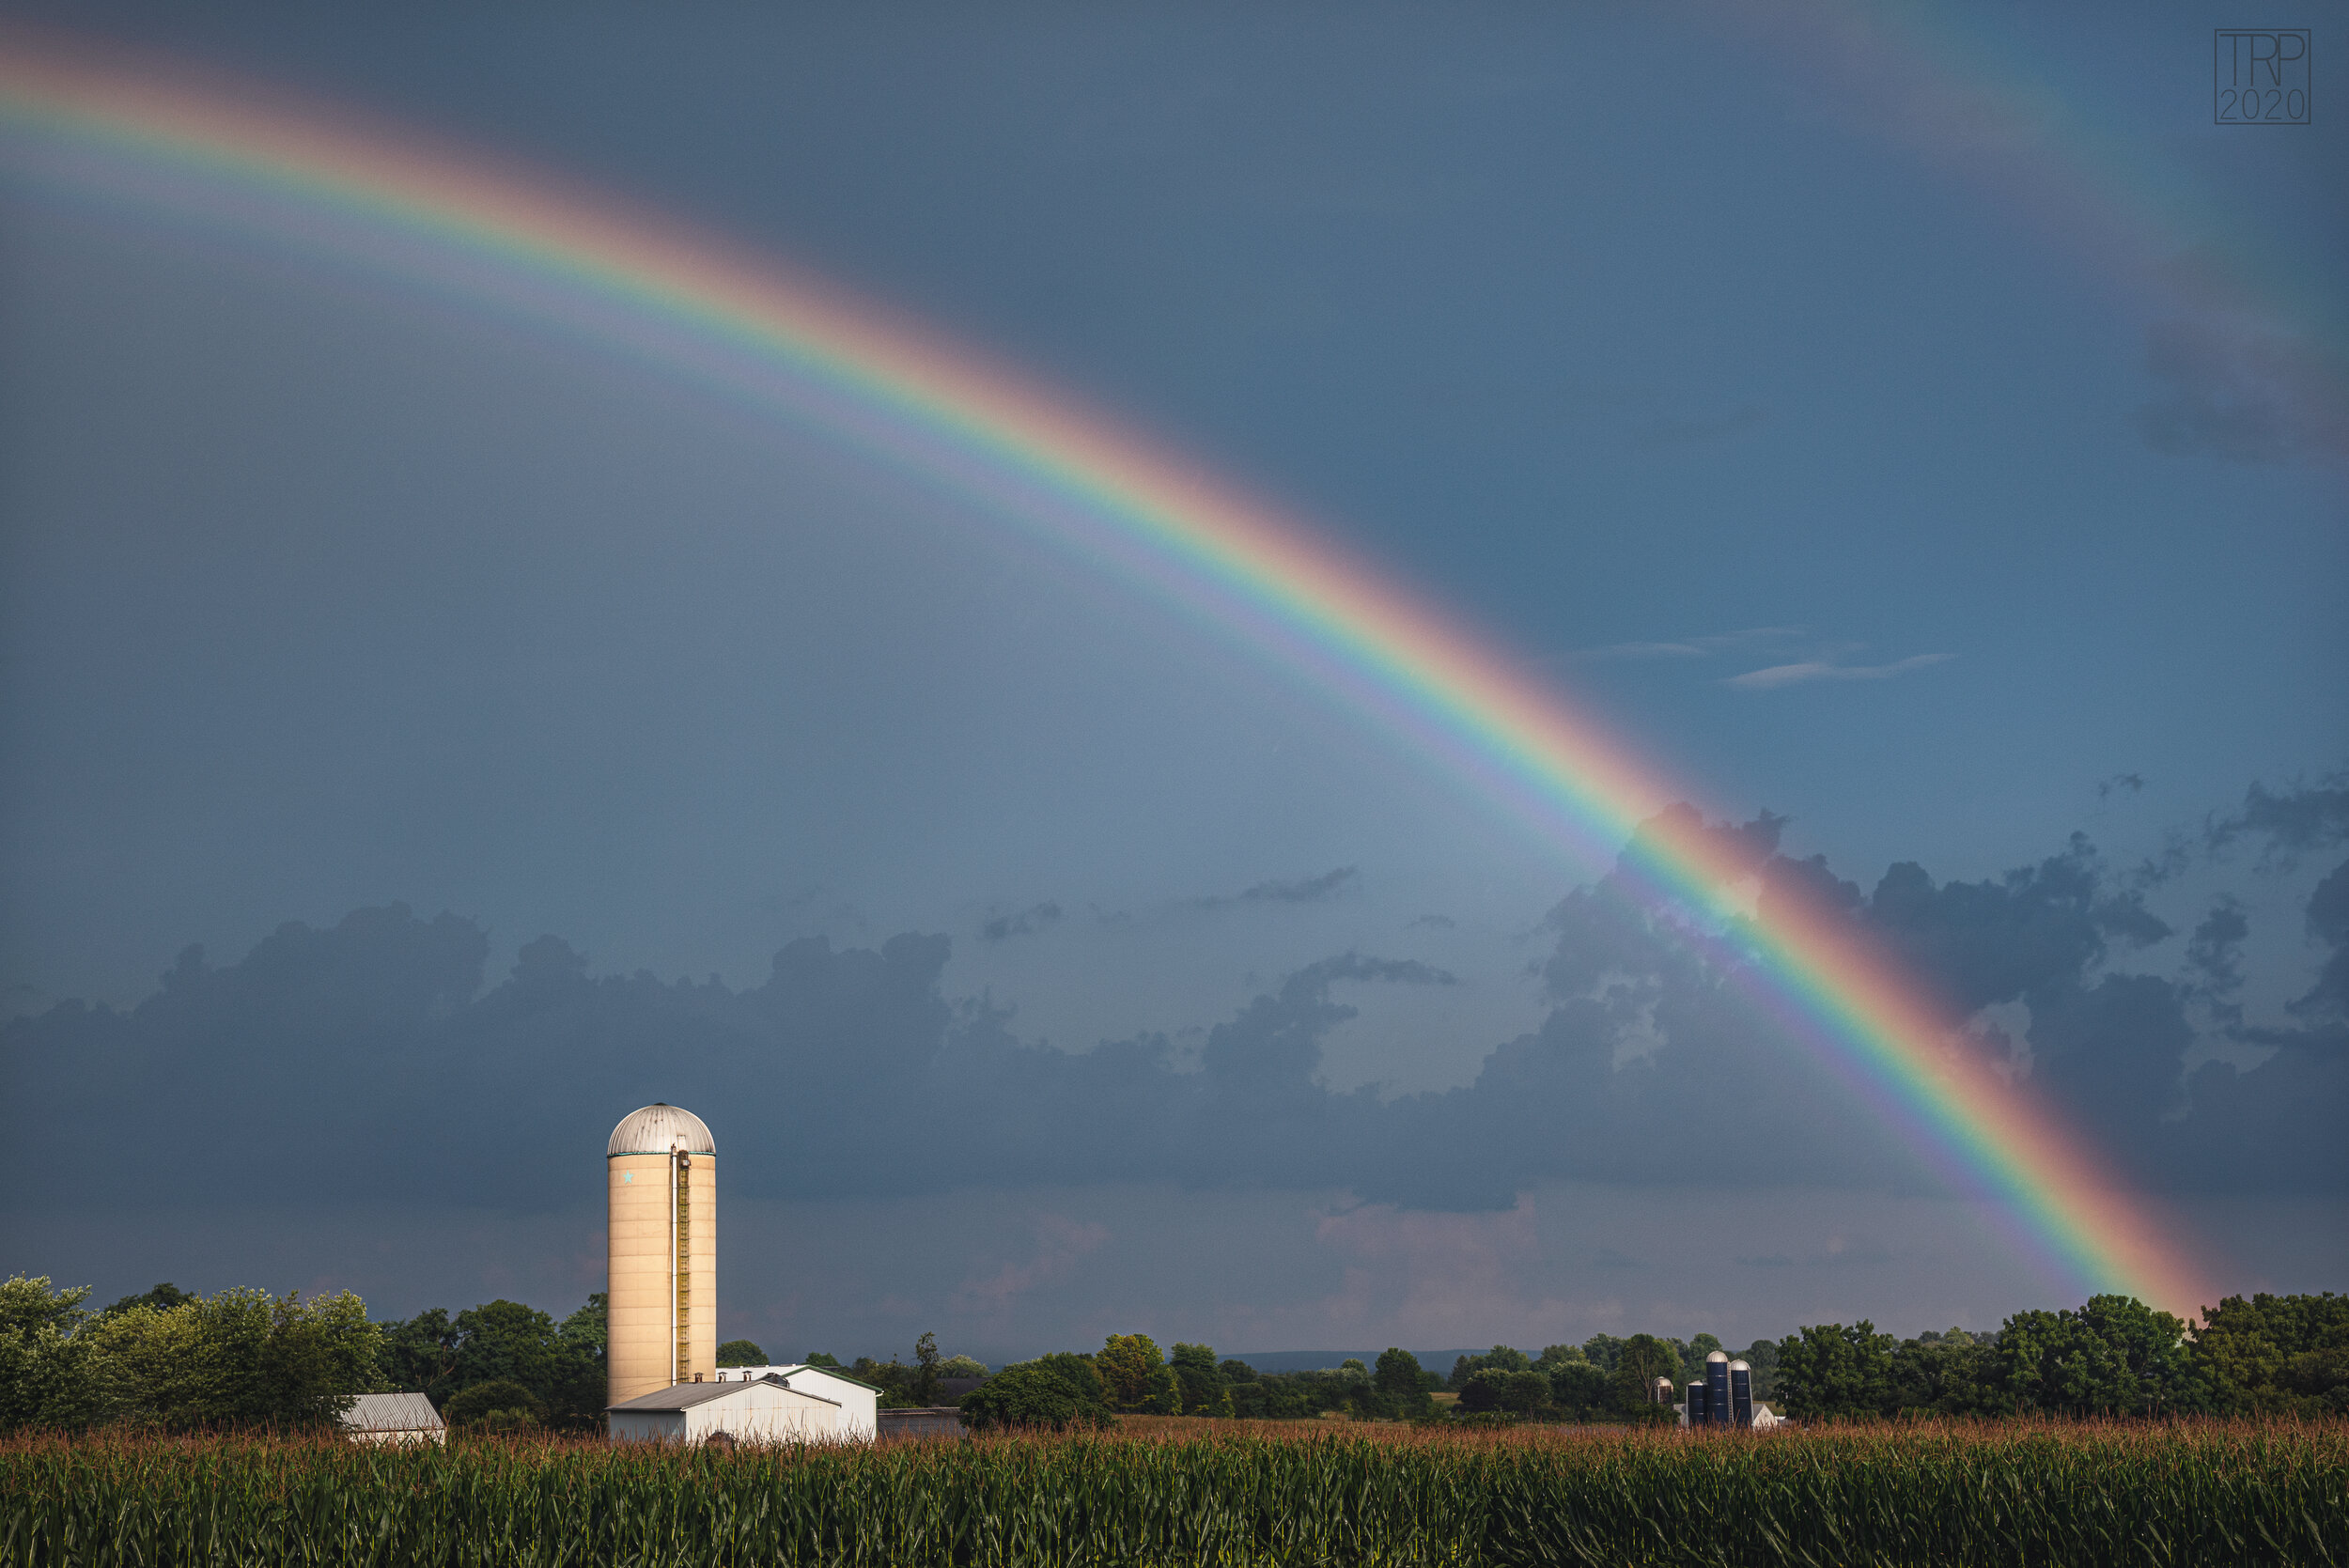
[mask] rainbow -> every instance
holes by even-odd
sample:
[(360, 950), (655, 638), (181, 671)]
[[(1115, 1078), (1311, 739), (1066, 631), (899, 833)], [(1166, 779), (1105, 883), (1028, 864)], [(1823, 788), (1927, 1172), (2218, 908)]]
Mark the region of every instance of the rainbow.
[[(1720, 926), (1750, 868), (1633, 754), (1465, 631), (1299, 522), (999, 365), (831, 287), (659, 216), (384, 126), (233, 84), (82, 53), (49, 39), (0, 40), (0, 116), (10, 163), (79, 195), (169, 214), (514, 310), (819, 427), (978, 501), (999, 515), (1248, 639), (1548, 835), (1621, 862), (1657, 902)], [(1988, 1198), (2031, 1251), (2076, 1288), (2126, 1292), (2185, 1314), (2202, 1303), (2202, 1279), (2153, 1211), (2048, 1110), (1951, 1045), (1961, 1024), (1828, 911), (1771, 901), (1766, 920), (1740, 924), (1731, 972), (1757, 1006), (1778, 1018), (1965, 1188)]]

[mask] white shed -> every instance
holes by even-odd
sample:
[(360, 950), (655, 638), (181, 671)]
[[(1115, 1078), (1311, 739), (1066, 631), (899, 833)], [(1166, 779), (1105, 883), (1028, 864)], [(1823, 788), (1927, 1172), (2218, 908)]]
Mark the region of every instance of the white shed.
[(874, 1441), (878, 1434), (878, 1389), (835, 1369), (796, 1363), (763, 1366), (719, 1368), (715, 1375), (720, 1381), (741, 1381), (775, 1377), (792, 1389), (837, 1402), (843, 1412), (844, 1435), (853, 1440)]
[(610, 1406), (607, 1411), (611, 1442), (662, 1442), (696, 1446), (721, 1435), (740, 1443), (841, 1442), (858, 1440), (838, 1401), (791, 1388), (779, 1378), (683, 1383)]
[(352, 1442), (399, 1445), (445, 1442), (447, 1429), (427, 1396), (416, 1392), (361, 1394), (337, 1418), (337, 1424)]

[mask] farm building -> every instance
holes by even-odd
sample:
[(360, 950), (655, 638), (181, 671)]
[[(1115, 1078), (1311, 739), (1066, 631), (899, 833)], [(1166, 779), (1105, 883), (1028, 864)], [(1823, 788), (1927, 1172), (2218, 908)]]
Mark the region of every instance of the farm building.
[(337, 1424), (352, 1442), (399, 1445), (445, 1442), (446, 1427), (428, 1399), (423, 1393), (377, 1393), (359, 1395), (337, 1419)]
[(613, 1443), (653, 1442), (697, 1445), (717, 1439), (732, 1443), (852, 1442), (870, 1436), (850, 1431), (843, 1408), (836, 1401), (790, 1388), (779, 1378), (683, 1383), (611, 1406), (607, 1412)]
[(832, 1369), (798, 1363), (717, 1369), (716, 1379), (724, 1382), (754, 1381), (770, 1377), (798, 1391), (811, 1393), (836, 1403), (843, 1413), (844, 1436), (851, 1440), (873, 1440), (878, 1434), (877, 1421), (879, 1389)]
[(719, 1436), (740, 1442), (875, 1440), (879, 1390), (830, 1369), (800, 1364), (720, 1369), (716, 1365), (716, 1159), (714, 1140), (706, 1122), (684, 1109), (658, 1101), (623, 1117), (606, 1141), (609, 1427), (613, 1442), (705, 1442)]

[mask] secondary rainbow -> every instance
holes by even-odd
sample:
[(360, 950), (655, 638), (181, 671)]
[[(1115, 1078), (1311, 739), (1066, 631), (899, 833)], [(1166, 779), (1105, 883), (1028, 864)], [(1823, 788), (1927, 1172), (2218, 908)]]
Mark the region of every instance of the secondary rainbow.
[[(1657, 814), (1682, 795), (1637, 763), (1630, 752), (1454, 623), (1295, 520), (1009, 371), (841, 292), (661, 217), (330, 109), (37, 40), (0, 39), (0, 119), (14, 164), (76, 194), (265, 238), (524, 314), (824, 427), (954, 489), (1266, 648), (1546, 833), (1625, 861), (1661, 902), (1719, 913), (1748, 869), (1691, 813)], [(2075, 1288), (2126, 1291), (2184, 1314), (2205, 1303), (2201, 1278), (2148, 1207), (2046, 1109), (1946, 1046), (1958, 1023), (1827, 912), (1773, 904), (1769, 920), (1740, 927), (1737, 983), (1974, 1189), (1987, 1195)]]

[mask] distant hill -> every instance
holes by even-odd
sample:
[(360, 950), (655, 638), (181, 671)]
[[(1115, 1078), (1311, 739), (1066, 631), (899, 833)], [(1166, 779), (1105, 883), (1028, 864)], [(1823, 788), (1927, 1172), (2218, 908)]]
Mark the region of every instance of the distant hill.
[[(1256, 1353), (1237, 1352), (1219, 1353), (1219, 1359), (1233, 1358), (1241, 1359), (1260, 1373), (1334, 1369), (1349, 1358), (1361, 1359), (1366, 1367), (1375, 1368), (1380, 1349), (1363, 1350), (1313, 1350)], [(1412, 1352), (1423, 1369), (1449, 1375), (1456, 1358), (1465, 1355), (1481, 1355), (1489, 1351), (1490, 1346)]]

